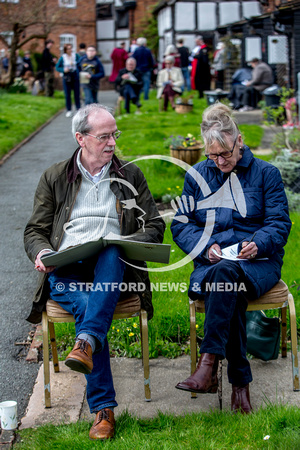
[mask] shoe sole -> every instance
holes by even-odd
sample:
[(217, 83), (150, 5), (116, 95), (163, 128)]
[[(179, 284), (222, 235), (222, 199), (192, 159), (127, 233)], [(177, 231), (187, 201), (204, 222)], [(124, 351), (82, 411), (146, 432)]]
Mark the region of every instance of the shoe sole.
[(182, 390), (194, 393), (198, 393), (203, 394), (210, 393), (212, 394), (217, 393), (218, 387), (219, 386), (213, 386), (208, 390), (206, 391), (193, 389), (180, 387), (179, 386), (175, 386), (176, 389)]
[(85, 374), (89, 374), (93, 371), (92, 370), (88, 368), (85, 364), (78, 360), (76, 359), (70, 358), (65, 361), (65, 365), (71, 369), (71, 370), (79, 372)]

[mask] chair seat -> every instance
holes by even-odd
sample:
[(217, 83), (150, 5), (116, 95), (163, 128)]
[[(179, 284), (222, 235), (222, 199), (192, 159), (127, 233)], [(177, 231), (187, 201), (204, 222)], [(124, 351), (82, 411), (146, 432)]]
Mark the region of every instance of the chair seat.
[[(255, 300), (249, 301), (248, 310), (256, 309), (259, 305), (262, 310), (264, 305), (273, 305), (269, 308), (275, 307), (274, 308), (278, 307), (279, 308), (283, 307), (288, 300), (289, 291), (287, 286), (282, 279), (276, 285), (263, 295), (259, 298)], [(205, 304), (204, 300), (197, 300), (193, 303), (195, 303), (196, 312), (204, 312), (205, 308)]]
[[(137, 313), (141, 310), (141, 306), (140, 297), (136, 294), (132, 294), (131, 296), (123, 300), (118, 302), (115, 310), (114, 315), (125, 314), (131, 315)], [(63, 309), (55, 300), (49, 299), (46, 305), (46, 309), (49, 320), (52, 318), (66, 318), (72, 315)]]

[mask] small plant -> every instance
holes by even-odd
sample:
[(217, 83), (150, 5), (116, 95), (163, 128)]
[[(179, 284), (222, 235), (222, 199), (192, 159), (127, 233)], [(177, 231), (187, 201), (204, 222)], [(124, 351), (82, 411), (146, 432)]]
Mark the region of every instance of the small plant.
[(26, 93), (27, 91), (27, 89), (24, 83), (24, 80), (20, 77), (18, 77), (14, 79), (14, 83), (8, 88), (8, 92), (11, 93)]
[(180, 135), (174, 136), (172, 135), (164, 141), (164, 147), (167, 148), (171, 147), (174, 148), (178, 148), (183, 149), (196, 146), (197, 145), (199, 146), (200, 142), (192, 134), (188, 133), (185, 137)]
[(176, 102), (175, 100), (176, 105), (187, 105), (192, 106), (193, 104), (193, 99), (194, 95), (189, 93), (190, 92), (184, 92), (180, 97), (176, 98)]

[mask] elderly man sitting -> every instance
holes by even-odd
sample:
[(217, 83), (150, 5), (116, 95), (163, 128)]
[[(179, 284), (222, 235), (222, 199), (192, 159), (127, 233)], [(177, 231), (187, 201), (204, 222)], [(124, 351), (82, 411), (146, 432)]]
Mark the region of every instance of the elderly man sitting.
[[(149, 280), (145, 262), (140, 263), (141, 270), (125, 263), (118, 246), (110, 245), (93, 257), (72, 263), (61, 268), (45, 267), (41, 259), (42, 255), (54, 250), (61, 250), (99, 238), (111, 233), (121, 236), (129, 236), (136, 241), (162, 242), (165, 225), (159, 214), (142, 172), (137, 166), (119, 160), (114, 154), (116, 142), (121, 133), (117, 128), (114, 117), (104, 106), (97, 104), (90, 104), (77, 112), (73, 119), (72, 127), (74, 136), (79, 146), (71, 158), (54, 165), (45, 171), (40, 180), (35, 197), (33, 211), (25, 230), (25, 250), (40, 274), (39, 283), (31, 313), (27, 320), (37, 324), (40, 320), (42, 311), (49, 296), (58, 303), (68, 312), (74, 315), (76, 332), (76, 343), (65, 362), (71, 369), (85, 374), (87, 381), (87, 399), (91, 413), (96, 413), (96, 419), (89, 433), (90, 439), (108, 439), (114, 436), (114, 409), (117, 405), (110, 366), (110, 358), (107, 337), (116, 305), (120, 297), (120, 285), (130, 281), (130, 289), (140, 295), (142, 307), (148, 311), (148, 319), (153, 313)], [(103, 288), (91, 289), (92, 284)]]
[(174, 56), (167, 56), (164, 61), (166, 68), (159, 71), (157, 79), (157, 88), (158, 86), (157, 95), (158, 100), (162, 95), (164, 99), (164, 111), (167, 111), (168, 103), (170, 101), (172, 108), (175, 109), (174, 97), (177, 95), (181, 95), (182, 91), (182, 87), (184, 86), (184, 81), (181, 69), (177, 67), (174, 67)]
[(125, 108), (127, 113), (131, 112), (130, 111), (130, 100), (134, 104), (139, 108), (143, 105), (139, 102), (139, 97), (143, 84), (142, 75), (140, 71), (136, 69), (136, 60), (131, 57), (126, 60), (126, 67), (120, 70), (117, 77), (115, 81), (116, 87), (120, 86), (120, 92), (121, 96), (125, 98)]
[(259, 100), (261, 100), (262, 96), (261, 93), (268, 87), (272, 85), (273, 80), (273, 76), (271, 67), (266, 63), (261, 61), (257, 58), (253, 58), (250, 63), (253, 69), (252, 74), (251, 80), (246, 83), (246, 89), (243, 96), (243, 107), (238, 110), (242, 112), (249, 111), (255, 109)]

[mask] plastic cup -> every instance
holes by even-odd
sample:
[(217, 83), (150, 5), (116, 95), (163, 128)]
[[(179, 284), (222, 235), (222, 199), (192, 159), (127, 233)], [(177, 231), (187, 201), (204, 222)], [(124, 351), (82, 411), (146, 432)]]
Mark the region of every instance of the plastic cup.
[(1, 426), (3, 430), (14, 430), (16, 429), (18, 424), (17, 417), (17, 402), (15, 401), (5, 401), (0, 403), (0, 414)]

